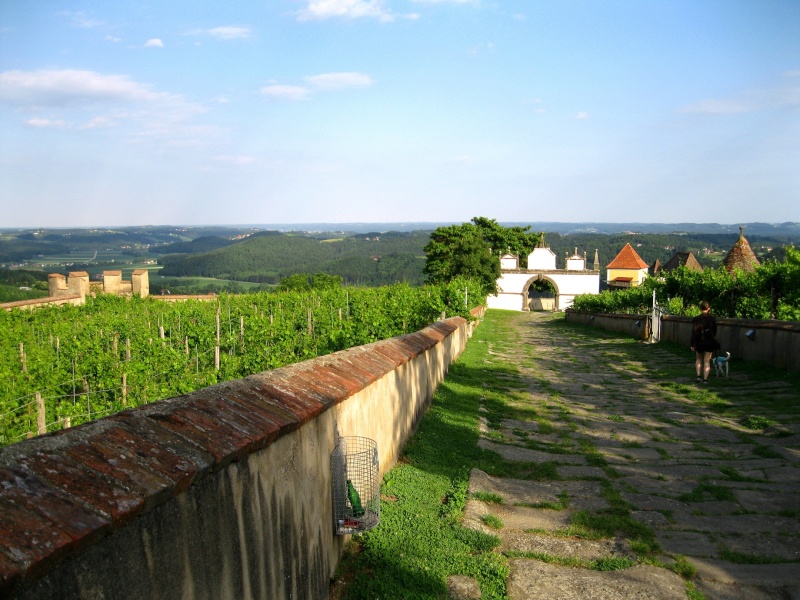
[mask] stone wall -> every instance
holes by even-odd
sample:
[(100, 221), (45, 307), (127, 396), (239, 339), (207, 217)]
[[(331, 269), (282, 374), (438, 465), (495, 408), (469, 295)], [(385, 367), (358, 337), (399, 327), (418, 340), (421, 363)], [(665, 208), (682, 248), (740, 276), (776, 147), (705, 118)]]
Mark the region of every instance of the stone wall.
[(648, 340), (650, 336), (650, 324), (648, 315), (636, 315), (605, 313), (592, 313), (579, 311), (568, 309), (565, 313), (565, 318), (567, 321), (600, 328), (607, 330), (629, 335), (637, 339)]
[(26, 310), (43, 306), (61, 305), (65, 304), (82, 305), (85, 303), (84, 297), (76, 295), (66, 295), (57, 297), (49, 297), (17, 301), (0, 304), (0, 308), (10, 311), (16, 308), (22, 310)]
[(127, 411), (85, 425), (23, 441), (0, 450), (0, 598), (262, 598), (266, 600), (328, 598), (328, 585), (348, 537), (334, 535), (330, 458), (338, 437), (355, 435), (377, 440), (381, 474), (393, 465), (451, 364), (465, 347), (473, 325), (458, 317), (441, 321), (421, 331), (318, 358)]
[[(765, 362), (775, 367), (791, 370), (800, 370), (800, 323), (774, 320), (753, 320), (717, 318), (718, 331), (716, 337), (721, 342), (721, 352), (730, 352), (733, 360), (753, 360)], [(566, 320), (627, 334), (642, 339), (649, 339), (649, 315), (628, 315), (601, 313), (591, 313), (568, 310), (565, 314)], [(662, 319), (661, 328), (661, 341), (674, 343), (689, 348), (691, 336), (691, 317), (665, 315)]]

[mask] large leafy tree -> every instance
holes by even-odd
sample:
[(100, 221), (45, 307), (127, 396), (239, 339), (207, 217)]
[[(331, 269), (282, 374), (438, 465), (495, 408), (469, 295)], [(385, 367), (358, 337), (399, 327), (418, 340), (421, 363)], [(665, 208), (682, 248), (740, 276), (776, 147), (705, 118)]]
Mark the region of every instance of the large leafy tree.
[(521, 227), (517, 226), (511, 227), (505, 227), (498, 224), (496, 220), (483, 217), (473, 217), (472, 222), (480, 231), (481, 236), (488, 244), (494, 254), (498, 257), (506, 253), (510, 253), (519, 257), (522, 264), (526, 265), (527, 257), (537, 245), (540, 238), (539, 234), (530, 233), (530, 226)]
[(429, 282), (435, 284), (448, 282), (457, 277), (462, 277), (475, 280), (486, 294), (496, 293), (497, 289), (496, 282), (500, 275), (499, 255), (509, 252), (526, 256), (535, 246), (538, 241), (538, 235), (527, 233), (528, 227), (518, 227), (506, 228), (498, 224), (495, 220), (482, 217), (474, 217), (472, 222), (437, 228), (431, 235), (430, 240), (425, 247), (426, 261), (424, 272)]

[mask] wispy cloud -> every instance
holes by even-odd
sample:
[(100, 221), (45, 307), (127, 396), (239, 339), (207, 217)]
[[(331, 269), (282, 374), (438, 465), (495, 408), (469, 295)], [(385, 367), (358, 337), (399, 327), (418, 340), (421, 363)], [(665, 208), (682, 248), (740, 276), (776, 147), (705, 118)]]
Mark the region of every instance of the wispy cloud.
[(707, 99), (683, 106), (677, 110), (681, 113), (715, 115), (729, 115), (800, 106), (800, 70), (784, 72), (782, 79), (773, 86), (759, 89), (747, 90), (736, 98), (720, 99)]
[(145, 48), (151, 48), (155, 47), (162, 48), (164, 47), (164, 44), (162, 40), (158, 38), (152, 38), (148, 40), (147, 41), (144, 45)]
[(66, 17), (70, 20), (70, 24), (75, 27), (86, 28), (93, 28), (105, 26), (105, 22), (101, 20), (88, 17), (84, 11), (62, 11), (57, 14)]
[(99, 116), (93, 118), (89, 121), (80, 126), (80, 129), (98, 129), (110, 127), (113, 125), (114, 121), (110, 117), (104, 116)]
[(177, 102), (180, 96), (152, 91), (149, 86), (134, 81), (124, 75), (105, 75), (88, 70), (54, 69), (45, 69), (32, 71), (10, 71), (0, 72), (0, 103), (27, 107), (91, 105), (103, 103)]
[(221, 155), (214, 158), (215, 161), (225, 163), (237, 165), (247, 165), (252, 164), (256, 161), (255, 157), (244, 155)]
[(305, 86), (293, 85), (284, 85), (274, 82), (260, 89), (260, 93), (271, 98), (289, 100), (305, 100), (315, 93), (339, 91), (349, 89), (370, 87), (375, 81), (368, 75), (356, 72), (334, 72), (304, 77)]
[(197, 36), (209, 36), (221, 41), (242, 40), (252, 39), (254, 36), (254, 31), (251, 26), (243, 25), (228, 25), (226, 26), (221, 26), (205, 29), (193, 29), (187, 32), (186, 35)]
[(283, 85), (275, 83), (265, 86), (260, 89), (260, 94), (276, 99), (289, 100), (293, 100), (297, 101), (306, 99), (309, 94), (309, 90), (303, 86)]
[(687, 113), (712, 114), (720, 115), (723, 114), (733, 114), (753, 111), (755, 107), (751, 104), (736, 100), (719, 100), (711, 99), (705, 100), (682, 107), (678, 112)]
[(306, 76), (304, 79), (311, 87), (321, 91), (330, 91), (371, 86), (374, 82), (370, 76), (356, 72), (335, 72), (311, 76)]
[(10, 106), (33, 114), (24, 121), (28, 126), (42, 128), (69, 128), (72, 122), (85, 122), (78, 129), (96, 129), (125, 124), (132, 126), (131, 135), (136, 139), (162, 137), (179, 142), (188, 138), (196, 140), (211, 131), (193, 123), (194, 118), (206, 112), (206, 107), (186, 100), (180, 95), (156, 91), (149, 86), (135, 81), (124, 75), (107, 75), (85, 70), (52, 70), (0, 72), (0, 105)]
[(68, 128), (72, 125), (65, 121), (60, 119), (53, 119), (36, 117), (25, 120), (25, 124), (31, 127), (38, 128), (54, 128), (61, 129)]
[(579, 111), (573, 115), (573, 118), (577, 120), (588, 120), (590, 117), (589, 113), (584, 111)]
[(308, 0), (307, 7), (298, 13), (299, 20), (322, 20), (332, 18), (345, 18), (349, 19), (368, 18), (374, 18), (380, 21), (393, 21), (396, 17), (389, 9), (384, 6), (382, 0)]

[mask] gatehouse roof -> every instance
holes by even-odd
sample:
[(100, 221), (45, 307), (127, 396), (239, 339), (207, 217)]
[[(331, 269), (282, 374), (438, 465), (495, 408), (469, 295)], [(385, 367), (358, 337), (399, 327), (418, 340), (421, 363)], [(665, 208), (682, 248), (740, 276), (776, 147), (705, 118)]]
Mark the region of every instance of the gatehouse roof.
[(631, 269), (636, 270), (649, 268), (648, 266), (628, 242), (614, 259), (607, 265), (606, 269)]

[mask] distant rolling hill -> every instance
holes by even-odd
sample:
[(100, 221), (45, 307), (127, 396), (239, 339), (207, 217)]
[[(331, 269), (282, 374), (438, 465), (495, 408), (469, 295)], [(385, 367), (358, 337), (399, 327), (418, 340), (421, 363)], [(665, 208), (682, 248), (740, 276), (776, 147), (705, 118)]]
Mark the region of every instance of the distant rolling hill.
[(159, 275), (166, 277), (180, 277), (197, 276), (278, 284), (281, 278), (297, 273), (312, 273), (321, 272), (341, 276), (347, 284), (382, 285), (400, 281), (416, 284), (423, 283), (422, 268), (424, 264), (423, 248), (429, 237), (429, 232), (399, 232), (370, 233), (325, 240), (273, 232), (266, 235), (254, 235), (247, 239), (203, 253), (190, 255), (168, 255), (158, 260), (163, 267)]

